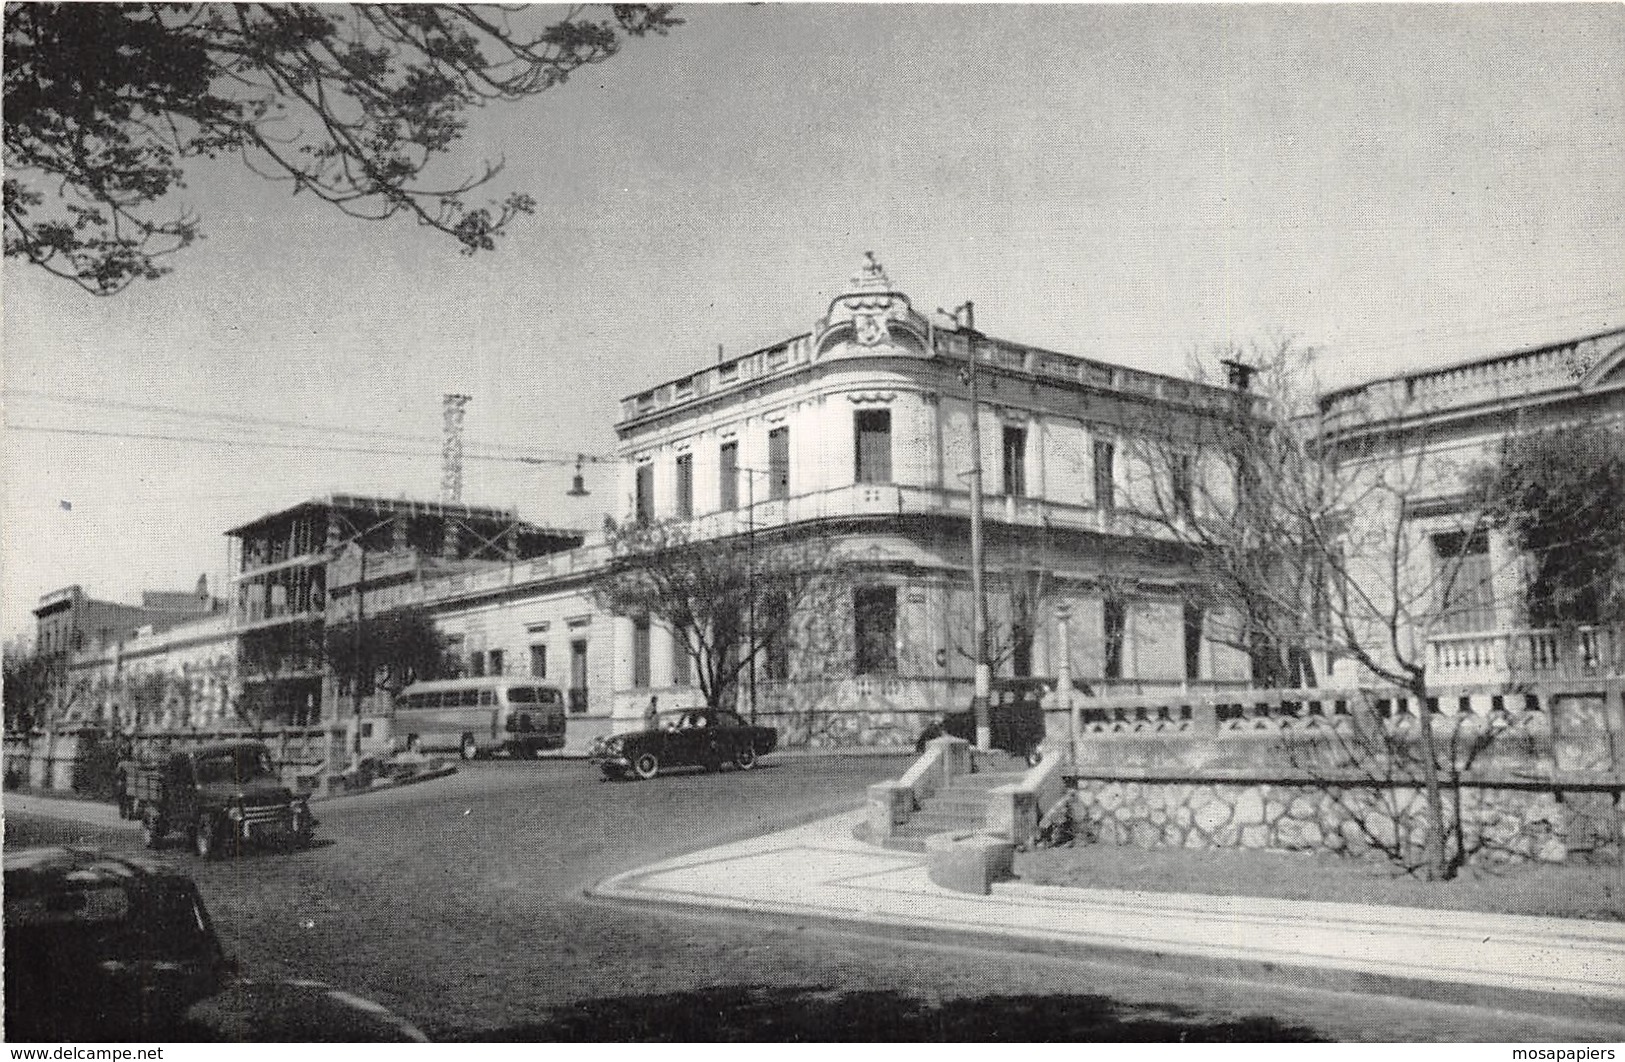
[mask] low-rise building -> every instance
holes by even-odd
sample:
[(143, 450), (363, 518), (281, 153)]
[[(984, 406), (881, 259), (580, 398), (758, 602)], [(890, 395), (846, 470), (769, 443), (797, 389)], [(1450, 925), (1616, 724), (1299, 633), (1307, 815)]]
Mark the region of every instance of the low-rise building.
[[(1368, 382), (1326, 393), (1320, 401), (1322, 437), (1342, 458), (1340, 470), (1354, 481), (1363, 475), (1382, 476), (1386, 490), (1368, 495), (1355, 525), (1368, 541), (1386, 539), (1391, 548), (1350, 556), (1351, 579), (1398, 599), (1405, 620), (1400, 642), (1414, 641), (1431, 683), (1449, 685), (1590, 675), (1625, 669), (1625, 649), (1618, 632), (1598, 623), (1580, 623), (1573, 631), (1530, 624), (1529, 565), (1505, 531), (1486, 522), (1469, 488), (1479, 470), (1496, 465), (1509, 438), (1579, 425), (1612, 430), (1616, 445), (1625, 446), (1625, 328), (1601, 333)], [(1339, 678), (1358, 681), (1358, 671), (1346, 660), (1340, 663)]]
[[(1205, 417), (1239, 399), (1235, 392), (938, 325), (920, 314), (871, 257), (808, 332), (695, 370), (625, 399), (618, 429), (620, 470), (615, 509), (622, 520), (676, 521), (690, 540), (814, 536), (830, 545), (851, 585), (838, 602), (820, 602), (826, 640), (797, 636), (783, 653), (761, 653), (735, 691), (739, 706), (781, 726), (789, 745), (909, 745), (936, 715), (968, 707), (974, 666), (969, 542), (972, 417), (981, 435), (990, 657), (1002, 677), (1055, 676), (1062, 655), (1057, 610), (1066, 605), (1070, 671), (1093, 689), (1246, 681), (1246, 659), (1205, 637), (1189, 558), (1174, 541), (1134, 514), (1132, 491), (1142, 488), (1123, 441), (1153, 409), (1158, 417)], [(666, 708), (699, 702), (692, 662), (670, 631), (639, 617), (610, 615), (594, 604), (591, 583), (611, 554), (595, 543), (511, 570), (424, 583), (425, 601), (443, 628), (471, 647), (557, 681), (570, 691), (573, 734), (634, 725), (653, 696)], [(977, 374), (978, 402), (971, 402), (970, 373)]]

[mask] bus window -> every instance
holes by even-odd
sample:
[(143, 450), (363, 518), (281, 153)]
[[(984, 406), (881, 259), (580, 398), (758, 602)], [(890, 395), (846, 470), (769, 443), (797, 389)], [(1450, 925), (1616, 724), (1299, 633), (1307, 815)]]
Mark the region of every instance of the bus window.
[(461, 705), (470, 707), (479, 705), (479, 691), (476, 689), (469, 689), (461, 692)]
[(512, 687), (507, 690), (509, 703), (533, 704), (538, 702), (537, 689), (533, 687)]
[(554, 705), (562, 703), (562, 698), (558, 690), (552, 688), (544, 687), (538, 689), (540, 702), (544, 704)]
[(479, 705), (488, 707), (495, 705), (495, 691), (488, 689), (479, 691)]

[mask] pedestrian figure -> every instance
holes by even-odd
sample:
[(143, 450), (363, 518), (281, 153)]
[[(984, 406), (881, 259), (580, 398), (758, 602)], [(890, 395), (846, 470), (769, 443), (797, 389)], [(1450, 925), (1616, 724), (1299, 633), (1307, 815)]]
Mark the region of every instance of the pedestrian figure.
[(655, 730), (658, 720), (658, 695), (652, 695), (643, 716), (644, 730)]

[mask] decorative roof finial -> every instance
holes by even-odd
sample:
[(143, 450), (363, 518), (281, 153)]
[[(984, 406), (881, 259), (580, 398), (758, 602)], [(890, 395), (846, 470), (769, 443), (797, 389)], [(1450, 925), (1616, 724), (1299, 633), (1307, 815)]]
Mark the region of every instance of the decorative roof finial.
[(850, 290), (856, 292), (887, 291), (891, 285), (882, 265), (877, 259), (873, 251), (866, 251), (858, 272), (850, 280)]

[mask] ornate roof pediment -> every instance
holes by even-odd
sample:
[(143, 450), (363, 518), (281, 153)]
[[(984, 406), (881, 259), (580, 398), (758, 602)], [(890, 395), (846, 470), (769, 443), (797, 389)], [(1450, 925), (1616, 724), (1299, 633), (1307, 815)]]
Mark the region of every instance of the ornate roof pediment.
[(814, 360), (839, 352), (839, 356), (899, 355), (913, 357), (930, 357), (928, 324), (912, 307), (907, 295), (894, 289), (873, 252), (866, 252), (864, 261), (844, 292), (833, 299), (825, 316), (816, 324), (813, 335)]

